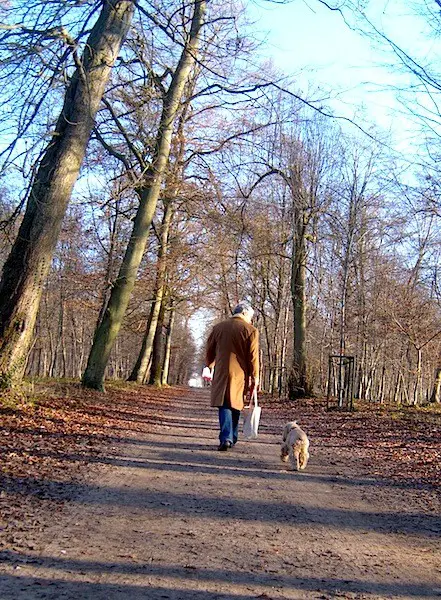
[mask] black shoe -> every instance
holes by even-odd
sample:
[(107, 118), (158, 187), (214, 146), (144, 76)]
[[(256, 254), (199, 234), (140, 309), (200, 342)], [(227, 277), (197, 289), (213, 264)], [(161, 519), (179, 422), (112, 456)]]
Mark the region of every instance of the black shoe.
[(218, 451), (228, 451), (232, 446), (231, 442), (229, 441), (225, 441), (220, 444), (218, 448)]

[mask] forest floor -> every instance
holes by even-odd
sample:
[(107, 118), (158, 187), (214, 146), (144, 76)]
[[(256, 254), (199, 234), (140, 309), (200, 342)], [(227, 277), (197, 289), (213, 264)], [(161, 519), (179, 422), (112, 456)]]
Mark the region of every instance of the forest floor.
[[(375, 405), (357, 406), (355, 413), (327, 412), (319, 399), (290, 404), (262, 397), (262, 417), (259, 439), (239, 442), (231, 452), (217, 453), (217, 414), (209, 406), (207, 390), (184, 388), (155, 389), (128, 384), (110, 384), (106, 394), (82, 390), (77, 383), (39, 383), (28, 400), (2, 398), (0, 405), (0, 596), (1, 600), (65, 599), (232, 600), (441, 598), (441, 410), (437, 407), (422, 409), (400, 409)], [(283, 423), (296, 418), (311, 438), (311, 458), (305, 473), (292, 472), (278, 457)]]

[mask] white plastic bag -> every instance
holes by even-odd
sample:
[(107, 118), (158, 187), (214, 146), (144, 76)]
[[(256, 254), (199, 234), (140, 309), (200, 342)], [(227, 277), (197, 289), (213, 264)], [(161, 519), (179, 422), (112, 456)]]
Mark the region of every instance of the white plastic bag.
[(250, 406), (244, 409), (243, 435), (247, 439), (253, 439), (257, 438), (258, 434), (258, 429), (260, 420), (261, 412), (261, 408), (258, 404), (257, 397), (257, 390), (255, 389), (252, 397), (250, 402)]

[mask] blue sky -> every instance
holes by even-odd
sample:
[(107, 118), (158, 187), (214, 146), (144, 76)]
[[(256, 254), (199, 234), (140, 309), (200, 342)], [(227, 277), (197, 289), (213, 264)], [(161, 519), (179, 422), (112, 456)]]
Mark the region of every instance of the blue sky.
[[(410, 79), (408, 74), (387, 66), (394, 59), (389, 49), (350, 29), (339, 13), (330, 11), (317, 0), (309, 0), (308, 4), (302, 0), (294, 0), (287, 4), (274, 4), (260, 0), (253, 5), (252, 12), (258, 20), (256, 26), (267, 38), (266, 54), (286, 73), (293, 73), (300, 88), (304, 90), (317, 88), (333, 90), (334, 99), (330, 103), (336, 113), (360, 121), (365, 119), (373, 121), (382, 128), (394, 132), (397, 147), (407, 148), (414, 136), (415, 125), (406, 117), (390, 86), (408, 86)], [(398, 0), (372, 0), (370, 17), (377, 27), (383, 28), (395, 42), (410, 53), (424, 61), (435, 60), (439, 56), (440, 42), (430, 35), (429, 22), (424, 16), (419, 16), (409, 8), (409, 3)]]

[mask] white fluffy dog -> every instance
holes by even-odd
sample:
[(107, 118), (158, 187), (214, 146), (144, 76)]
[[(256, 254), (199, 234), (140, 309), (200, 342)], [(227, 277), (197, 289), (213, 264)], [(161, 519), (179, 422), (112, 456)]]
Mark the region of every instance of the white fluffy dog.
[(286, 424), (283, 431), (283, 442), (281, 448), (281, 459), (284, 463), (291, 459), (292, 468), (298, 471), (306, 469), (309, 457), (309, 440), (305, 432), (297, 425), (296, 421), (293, 421)]

